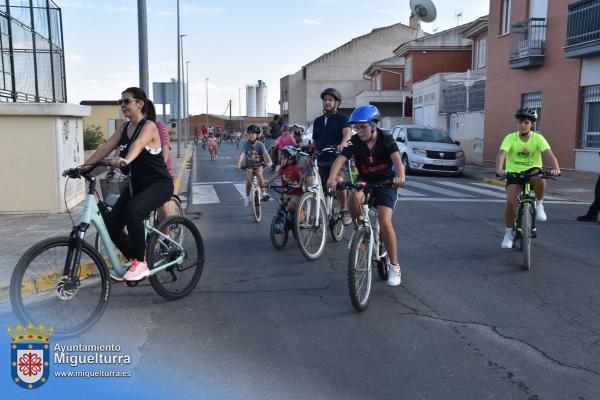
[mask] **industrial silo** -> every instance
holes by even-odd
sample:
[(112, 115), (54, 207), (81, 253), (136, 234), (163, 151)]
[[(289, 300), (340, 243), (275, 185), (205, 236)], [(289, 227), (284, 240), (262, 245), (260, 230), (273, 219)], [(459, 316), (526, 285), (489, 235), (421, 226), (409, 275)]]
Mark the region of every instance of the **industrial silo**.
[(254, 85), (246, 85), (246, 113), (248, 117), (257, 117), (257, 87)]
[(267, 117), (267, 85), (261, 80), (258, 81), (258, 86), (256, 90), (256, 111), (258, 117)]

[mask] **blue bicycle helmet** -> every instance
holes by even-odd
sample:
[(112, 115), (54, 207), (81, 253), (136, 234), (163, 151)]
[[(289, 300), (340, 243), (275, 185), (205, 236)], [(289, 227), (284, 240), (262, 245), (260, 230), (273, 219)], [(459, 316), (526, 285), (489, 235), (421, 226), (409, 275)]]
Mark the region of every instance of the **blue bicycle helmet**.
[(380, 120), (381, 115), (377, 107), (370, 105), (363, 105), (356, 108), (352, 113), (350, 117), (349, 124), (361, 123), (368, 123), (372, 126)]

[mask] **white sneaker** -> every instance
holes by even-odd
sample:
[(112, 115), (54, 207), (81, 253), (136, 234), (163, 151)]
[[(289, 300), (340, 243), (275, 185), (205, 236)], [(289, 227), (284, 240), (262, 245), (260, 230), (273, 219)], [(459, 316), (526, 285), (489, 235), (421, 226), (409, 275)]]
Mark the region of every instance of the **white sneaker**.
[(251, 200), (249, 196), (246, 196), (244, 199), (244, 206), (248, 207), (249, 205), (250, 207)]
[(355, 227), (352, 231), (351, 236), (349, 240), (348, 246), (348, 250), (350, 250), (352, 245), (352, 242), (356, 234), (357, 230)]
[(266, 201), (265, 202), (270, 200), (270, 195), (268, 193), (264, 192), (263, 191), (261, 198), (262, 201)]
[(510, 231), (505, 231), (504, 237), (501, 246), (503, 248), (511, 248), (513, 247), (513, 243), (514, 237), (513, 239), (513, 234), (512, 230)]
[(547, 216), (545, 212), (543, 204), (537, 203), (536, 206), (536, 221), (544, 222), (547, 221)]
[(399, 286), (401, 283), (401, 272), (400, 267), (399, 265), (389, 264), (388, 273), (387, 285), (392, 287)]
[(344, 208), (340, 209), (340, 214), (342, 214), (342, 222), (343, 226), (347, 226), (351, 224), (352, 222), (352, 220), (348, 210)]

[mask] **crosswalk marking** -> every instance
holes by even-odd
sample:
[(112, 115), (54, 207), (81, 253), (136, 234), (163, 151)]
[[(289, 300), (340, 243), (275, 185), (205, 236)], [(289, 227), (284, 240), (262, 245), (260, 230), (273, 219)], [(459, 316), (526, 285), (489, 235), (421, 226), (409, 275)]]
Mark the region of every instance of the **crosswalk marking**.
[(220, 200), (214, 188), (214, 186), (210, 185), (192, 184), (192, 204), (207, 204), (220, 203)]
[(453, 182), (440, 181), (436, 181), (437, 184), (445, 185), (463, 190), (474, 192), (476, 193), (498, 198), (506, 198), (506, 194), (496, 192), (491, 190), (481, 189), (462, 184), (460, 184)]
[[(500, 186), (487, 183), (480, 183), (476, 182), (470, 184), (475, 185), (492, 189), (498, 190), (504, 193), (506, 192), (506, 188), (504, 186)], [(564, 199), (560, 197), (552, 196), (546, 194), (544, 197), (544, 200), (555, 200), (559, 201)]]
[(422, 197), (426, 195), (424, 194), (415, 192), (407, 189), (401, 188), (398, 189), (398, 194), (399, 196), (414, 197)]
[(473, 196), (468, 194), (462, 193), (431, 185), (415, 181), (408, 181), (407, 184), (410, 187), (414, 187), (422, 189), (436, 193), (448, 196), (455, 198), (473, 198)]
[(236, 183), (234, 185), (238, 192), (244, 197), (246, 196), (246, 184), (244, 183)]

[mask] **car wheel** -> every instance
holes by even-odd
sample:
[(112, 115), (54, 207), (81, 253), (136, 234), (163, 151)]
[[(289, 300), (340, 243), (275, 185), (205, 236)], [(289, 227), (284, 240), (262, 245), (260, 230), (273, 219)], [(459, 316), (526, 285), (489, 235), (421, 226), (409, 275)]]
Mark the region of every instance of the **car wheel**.
[(405, 153), (402, 157), (402, 162), (405, 168), (405, 172), (407, 175), (410, 171), (409, 163), (408, 161), (408, 157)]

